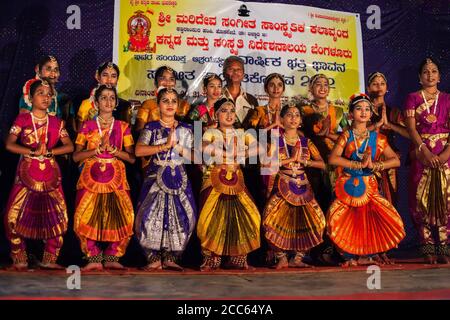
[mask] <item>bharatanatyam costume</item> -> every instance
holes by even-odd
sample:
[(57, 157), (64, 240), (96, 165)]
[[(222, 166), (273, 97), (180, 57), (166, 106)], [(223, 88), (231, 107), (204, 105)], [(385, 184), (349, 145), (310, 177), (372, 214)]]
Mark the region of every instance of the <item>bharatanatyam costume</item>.
[[(135, 230), (139, 243), (144, 250), (149, 264), (161, 260), (175, 261), (185, 249), (195, 227), (197, 211), (190, 183), (187, 176), (184, 165), (184, 159), (177, 155), (175, 150), (172, 148), (167, 151), (162, 151), (150, 157), (149, 163), (145, 170), (145, 178), (137, 208), (137, 212), (135, 224)], [(161, 145), (166, 143), (171, 129), (162, 126), (158, 120), (146, 124), (139, 137), (139, 143), (147, 145)], [(179, 122), (175, 130), (178, 145), (190, 150), (193, 146), (193, 134), (189, 125)]]
[(353, 161), (354, 169), (343, 168), (337, 178), (335, 191), (337, 199), (330, 206), (327, 219), (328, 236), (340, 249), (348, 253), (358, 255), (367, 255), (384, 252), (396, 247), (405, 236), (402, 219), (392, 204), (379, 194), (377, 182), (372, 170), (367, 168), (361, 169), (360, 164), (366, 151), (370, 151), (372, 161), (379, 161), (381, 155), (387, 144), (386, 137), (373, 131), (368, 131), (366, 136), (355, 138), (353, 130), (343, 131), (337, 142), (344, 150), (342, 156), (347, 159)]
[[(247, 267), (247, 254), (260, 247), (260, 226), (261, 218), (257, 208), (245, 186), (243, 174), (239, 164), (215, 164), (212, 157), (206, 166), (200, 196), (201, 210), (197, 227), (197, 234), (200, 241), (204, 258), (203, 266), (213, 269), (220, 267), (222, 256), (230, 256), (229, 266), (241, 268)], [(203, 136), (203, 141), (210, 143), (218, 143), (219, 146), (223, 146), (225, 142), (224, 134), (218, 129), (208, 129)], [(255, 142), (255, 138), (249, 134), (245, 134), (243, 130), (228, 130), (229, 139), (237, 139), (247, 146)]]
[[(274, 186), (271, 196), (264, 211), (263, 225), (266, 238), (276, 252), (275, 254), (278, 259), (286, 255), (287, 251), (295, 251), (295, 256), (294, 261), (300, 262), (306, 251), (314, 247), (322, 242), (322, 235), (325, 228), (325, 218), (323, 213), (315, 198), (304, 169), (304, 165), (292, 166), (281, 167), (279, 171), (276, 175)], [(304, 137), (299, 137), (298, 146), (304, 160), (310, 161), (312, 155), (316, 157), (320, 156), (318, 150), (310, 140)], [(294, 153), (296, 146), (292, 146), (287, 143), (282, 135), (279, 140), (279, 162), (287, 159)]]
[[(450, 159), (439, 168), (434, 169), (423, 165), (417, 158), (416, 154), (412, 158), (409, 204), (409, 208), (415, 224), (418, 229), (423, 254), (448, 255), (447, 240), (449, 230), (448, 223), (448, 217), (450, 213)], [(425, 100), (420, 91), (408, 95), (405, 104), (406, 117), (415, 117), (417, 131), (421, 137), (423, 142), (433, 154), (439, 154), (446, 148), (450, 131), (450, 95), (440, 91), (431, 105)], [(433, 227), (437, 232), (437, 241), (432, 237)]]
[[(133, 223), (134, 213), (129, 191), (129, 186), (126, 178), (125, 165), (122, 161), (106, 151), (84, 161), (77, 187), (76, 208), (74, 220), (74, 230), (80, 241), (82, 250), (89, 262), (99, 263), (104, 260), (108, 262), (117, 262), (119, 258), (123, 256), (133, 232)], [(102, 130), (97, 118), (96, 120), (85, 121), (77, 137), (76, 144), (86, 146), (85, 150), (90, 150), (98, 148), (104, 135), (109, 135), (109, 144), (120, 150), (124, 147), (133, 146), (134, 142), (128, 124), (118, 120), (113, 120), (109, 129)], [(103, 252), (98, 245), (99, 242), (109, 242), (108, 246)]]
[[(19, 161), (14, 184), (9, 197), (6, 209), (5, 226), (6, 234), (11, 246), (11, 256), (14, 264), (27, 263), (27, 259), (25, 239), (34, 239), (45, 240), (44, 256), (42, 260), (43, 264), (55, 263), (63, 243), (63, 236), (67, 229), (68, 221), (66, 204), (61, 184), (61, 175), (59, 167), (53, 156), (22, 156)], [(48, 115), (44, 121), (38, 119), (31, 113), (21, 113), (16, 119), (9, 133), (16, 135), (22, 145), (36, 149), (39, 143), (45, 143), (48, 151), (54, 148), (61, 138), (68, 137), (63, 122), (55, 116)]]

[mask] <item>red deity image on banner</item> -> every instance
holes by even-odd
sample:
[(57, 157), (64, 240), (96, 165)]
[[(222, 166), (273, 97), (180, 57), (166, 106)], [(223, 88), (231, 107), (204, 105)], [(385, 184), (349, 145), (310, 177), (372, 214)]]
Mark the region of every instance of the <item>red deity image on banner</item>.
[(145, 52), (154, 53), (156, 48), (156, 44), (151, 45), (149, 38), (151, 29), (151, 23), (148, 17), (145, 16), (141, 10), (136, 11), (134, 15), (130, 17), (127, 24), (127, 28), (129, 36), (128, 47), (123, 51), (141, 52)]

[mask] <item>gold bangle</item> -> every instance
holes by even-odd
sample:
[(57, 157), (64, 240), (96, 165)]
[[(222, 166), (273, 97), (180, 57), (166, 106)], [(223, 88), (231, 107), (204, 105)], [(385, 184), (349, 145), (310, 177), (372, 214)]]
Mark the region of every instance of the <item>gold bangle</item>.
[(307, 159), (305, 161), (305, 167), (309, 167), (311, 165), (311, 161)]
[(422, 148), (425, 144), (423, 141), (418, 148), (418, 150), (420, 153)]

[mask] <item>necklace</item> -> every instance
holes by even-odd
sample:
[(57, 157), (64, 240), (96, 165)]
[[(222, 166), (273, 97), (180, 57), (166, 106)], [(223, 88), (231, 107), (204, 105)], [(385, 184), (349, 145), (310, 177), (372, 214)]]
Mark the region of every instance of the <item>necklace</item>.
[[(299, 164), (295, 163), (293, 164), (291, 161), (290, 166), (291, 170), (292, 168), (292, 177), (295, 178), (297, 177), (297, 169), (299, 168)], [(289, 160), (290, 156), (290, 155), (287, 142), (285, 141), (288, 139), (285, 134), (283, 134), (283, 138), (286, 154), (286, 155)], [(297, 134), (297, 138), (296, 136), (295, 140), (290, 140), (292, 141), (296, 141), (300, 142), (300, 138)], [(302, 155), (302, 149), (301, 145), (299, 149), (300, 154), (300, 158)]]
[(294, 137), (288, 137), (285, 135), (284, 134), (285, 139), (289, 142), (291, 142), (292, 145), (293, 142), (297, 142), (299, 140), (299, 136), (298, 134)]
[(105, 124), (109, 124), (109, 123), (114, 120), (114, 117), (112, 117), (109, 119), (105, 119), (99, 115), (96, 117), (102, 122), (100, 123), (107, 125)]
[[(361, 161), (363, 159), (365, 152), (368, 146), (368, 143), (369, 133), (367, 129), (364, 133), (355, 133), (355, 132), (354, 128), (352, 131), (354, 138), (355, 145), (356, 151), (355, 149), (356, 155)], [(361, 145), (358, 146), (358, 142), (357, 140), (358, 138), (362, 138), (364, 139), (361, 144)], [(364, 149), (362, 152), (359, 152), (360, 147), (364, 144), (365, 141), (366, 143)]]
[[(48, 114), (46, 114), (46, 116), (42, 118), (39, 118), (34, 115), (32, 111), (31, 113), (31, 117), (33, 128), (34, 131), (33, 131), (35, 138), (36, 143), (40, 143), (41, 142), (47, 144), (48, 140), (48, 131), (49, 123)], [(36, 126), (35, 119), (37, 120), (41, 120), (41, 121), (45, 119), (46, 121), (45, 135), (45, 139), (44, 141), (40, 141), (37, 130)]]
[(426, 108), (428, 114), (425, 119), (426, 119), (427, 122), (431, 124), (437, 121), (436, 112), (437, 105), (439, 97), (439, 92), (436, 93), (434, 104), (433, 112), (431, 114), (430, 111), (430, 106), (427, 101), (423, 89), (421, 92)]
[(170, 122), (165, 122), (165, 121), (161, 119), (159, 120), (162, 125), (163, 126), (168, 128), (172, 128), (175, 122), (175, 120), (173, 120), (173, 121), (169, 123)]
[(272, 117), (277, 111), (276, 109), (274, 110), (270, 108), (269, 104), (266, 105), (268, 115), (269, 125), (273, 124)]
[(329, 103), (327, 100), (325, 110), (320, 110), (320, 106), (319, 106), (315, 103), (312, 104), (312, 106), (316, 113), (319, 113), (324, 115), (325, 117), (328, 116), (329, 108)]
[[(156, 163), (157, 164), (163, 168), (165, 168), (170, 165), (172, 177), (176, 175), (175, 166), (178, 164), (176, 163), (169, 163), (172, 162), (172, 159), (169, 159), (169, 155), (171, 154), (173, 147), (170, 147), (166, 152), (164, 160), (161, 160), (161, 158), (158, 151), (158, 153), (156, 153), (157, 160)], [(170, 137), (167, 137), (166, 141), (167, 143), (167, 139)], [(174, 135), (177, 133), (173, 132)], [(162, 173), (163, 172), (159, 173), (162, 174)]]
[[(96, 120), (98, 131), (100, 135), (100, 137), (103, 137), (103, 132), (101, 128), (101, 126), (99, 122), (99, 116), (97, 116)], [(111, 125), (110, 126), (107, 134), (110, 135), (112, 131), (114, 124), (114, 117), (112, 117)]]

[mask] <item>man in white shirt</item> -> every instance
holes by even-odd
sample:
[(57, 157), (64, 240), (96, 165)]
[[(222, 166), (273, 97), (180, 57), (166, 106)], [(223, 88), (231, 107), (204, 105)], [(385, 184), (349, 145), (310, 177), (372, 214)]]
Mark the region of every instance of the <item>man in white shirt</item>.
[(225, 78), (226, 84), (223, 90), (223, 95), (228, 98), (234, 101), (236, 108), (237, 122), (234, 126), (241, 127), (249, 110), (258, 106), (258, 101), (254, 96), (244, 91), (241, 84), (245, 74), (244, 69), (244, 61), (240, 58), (236, 56), (230, 56), (224, 61), (223, 70), (223, 74)]

